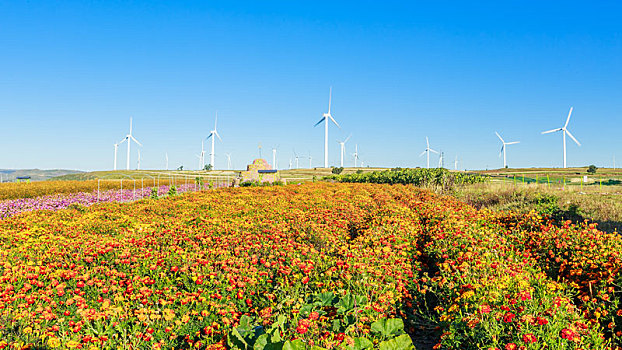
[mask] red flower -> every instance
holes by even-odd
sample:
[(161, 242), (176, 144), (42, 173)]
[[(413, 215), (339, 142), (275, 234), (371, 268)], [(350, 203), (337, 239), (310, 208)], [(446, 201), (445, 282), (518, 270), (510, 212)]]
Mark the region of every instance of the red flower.
[(570, 329), (566, 328), (565, 328), (561, 330), (561, 337), (564, 339), (571, 340), (571, 341), (578, 337), (578, 334), (574, 331)]
[(315, 311), (314, 311), (310, 313), (309, 318), (309, 319), (313, 320), (317, 320), (319, 317), (319, 313)]
[(528, 344), (537, 342), (537, 338), (531, 333), (529, 333), (524, 335), (523, 336), (523, 341)]
[(303, 334), (307, 332), (308, 330), (308, 328), (301, 325), (300, 325), (296, 328), (296, 332), (300, 334)]
[(86, 284), (82, 281), (80, 281), (77, 283), (77, 287), (79, 288), (83, 288), (85, 285)]
[(517, 345), (514, 343), (510, 343), (505, 346), (505, 350), (514, 350), (518, 349)]
[(544, 325), (548, 324), (548, 320), (544, 318), (538, 317), (537, 318), (537, 324), (540, 325)]
[(484, 314), (490, 313), (492, 311), (489, 305), (482, 305), (480, 308), (480, 312)]
[(309, 278), (310, 277), (306, 276), (304, 277), (303, 278), (301, 282), (304, 284), (307, 284), (309, 282)]
[(507, 312), (504, 316), (504, 322), (509, 323), (511, 323), (512, 322), (514, 317), (515, 317), (515, 314), (510, 312)]

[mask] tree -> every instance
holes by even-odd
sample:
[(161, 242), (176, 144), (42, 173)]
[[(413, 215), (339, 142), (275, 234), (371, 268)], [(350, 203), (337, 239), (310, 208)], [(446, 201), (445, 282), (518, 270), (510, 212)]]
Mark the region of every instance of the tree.
[(205, 165), (203, 170), (209, 171), (213, 170), (213, 166), (210, 164), (206, 164), (208, 165)]
[(590, 165), (587, 170), (587, 173), (591, 174), (595, 174), (597, 170), (597, 167), (594, 165)]
[(183, 165), (182, 165), (178, 167), (177, 170), (179, 171), (183, 171)]
[(333, 167), (332, 169), (332, 173), (335, 174), (341, 174), (339, 173), (343, 172), (344, 168), (342, 167)]

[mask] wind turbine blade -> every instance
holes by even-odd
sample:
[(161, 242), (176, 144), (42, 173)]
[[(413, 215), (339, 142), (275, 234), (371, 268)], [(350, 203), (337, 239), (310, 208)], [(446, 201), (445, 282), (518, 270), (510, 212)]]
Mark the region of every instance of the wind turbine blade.
[(216, 111), (215, 124), (214, 130), (217, 130), (217, 124), (218, 114)]
[(577, 143), (578, 146), (581, 146), (580, 142), (571, 134), (569, 130), (566, 129), (565, 131), (570, 138), (576, 143)]
[(502, 146), (500, 150), (499, 157), (501, 157), (504, 149), (505, 144), (503, 145)]
[(423, 151), (419, 156), (420, 157), (424, 155), (425, 155), (425, 154), (427, 150)]
[(520, 141), (514, 141), (516, 142), (511, 142), (505, 143), (505, 145), (509, 145), (516, 144), (520, 143)]
[(426, 135), (426, 138), (427, 148), (429, 148), (429, 139)]
[(344, 144), (348, 142), (347, 141), (351, 138), (352, 134), (350, 134), (343, 142)]
[(324, 121), (326, 117), (323, 116), (314, 126), (315, 127), (320, 124)]
[(435, 150), (431, 149), (428, 150), (434, 153), (439, 154), (439, 152)]
[(495, 133), (500, 140), (504, 143), (504, 141), (500, 135), (495, 130)]
[(131, 136), (132, 130), (132, 117), (130, 117), (130, 128), (129, 133)]
[(138, 144), (138, 145), (142, 147), (142, 144), (132, 136), (130, 136), (132, 140)]
[(340, 126), (332, 116), (332, 115), (329, 114), (329, 118), (334, 122), (337, 127), (341, 128)]
[(569, 123), (569, 121), (571, 116), (572, 110), (573, 112), (573, 107), (571, 107), (567, 118), (566, 123), (565, 122), (564, 128), (566, 128)]
[(118, 145), (122, 144), (122, 143), (127, 141), (127, 137), (126, 137), (118, 143)]
[(216, 130), (215, 129), (214, 133), (218, 138), (222, 143), (222, 140), (220, 136)]
[(541, 134), (546, 134), (555, 132), (563, 130), (562, 128), (556, 128), (558, 129), (554, 129), (542, 132)]
[(332, 93), (332, 85), (329, 90), (329, 101), (328, 110), (328, 114), (330, 114), (331, 107)]
[(212, 134), (211, 132), (209, 136), (204, 139), (207, 140), (213, 136), (213, 132)]

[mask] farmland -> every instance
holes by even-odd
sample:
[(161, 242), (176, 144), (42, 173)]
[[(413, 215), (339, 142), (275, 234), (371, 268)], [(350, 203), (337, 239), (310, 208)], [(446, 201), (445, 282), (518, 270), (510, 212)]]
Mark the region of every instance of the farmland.
[(0, 221), (0, 347), (169, 349), (174, 348), (340, 348), (423, 349), (538, 348), (599, 349), (621, 345), (622, 313), (618, 305), (621, 240), (616, 236), (605, 234), (588, 225), (555, 225), (535, 213), (519, 214), (475, 209), (455, 199), (408, 185), (322, 183), (256, 188), (229, 188), (126, 203), (112, 202), (55, 211), (31, 211)]

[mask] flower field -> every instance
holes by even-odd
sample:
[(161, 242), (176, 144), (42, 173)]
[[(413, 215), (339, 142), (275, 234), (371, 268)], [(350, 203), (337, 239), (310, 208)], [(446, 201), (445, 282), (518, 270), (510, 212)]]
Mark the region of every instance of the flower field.
[(315, 183), (302, 185), (227, 189), (192, 193), (161, 199), (146, 199), (129, 203), (111, 202), (85, 208), (70, 207), (59, 211), (30, 211), (0, 221), (0, 348), (167, 349), (195, 348), (270, 349), (386, 349), (603, 349), (619, 347), (622, 311), (618, 309), (620, 253), (622, 246), (617, 236), (606, 235), (589, 226), (552, 227), (544, 218), (476, 210), (454, 199), (404, 185)]
[[(102, 191), (98, 195), (98, 191), (90, 192), (62, 193), (30, 198), (20, 198), (0, 201), (0, 218), (4, 218), (28, 211), (39, 210), (58, 210), (67, 208), (74, 205), (88, 206), (99, 203), (118, 201), (124, 202), (146, 198), (152, 195), (152, 187), (134, 189), (119, 189)], [(183, 184), (175, 188), (179, 192), (186, 192), (193, 191), (201, 189), (194, 184)], [(157, 188), (157, 195), (166, 195), (171, 187), (163, 185)]]

